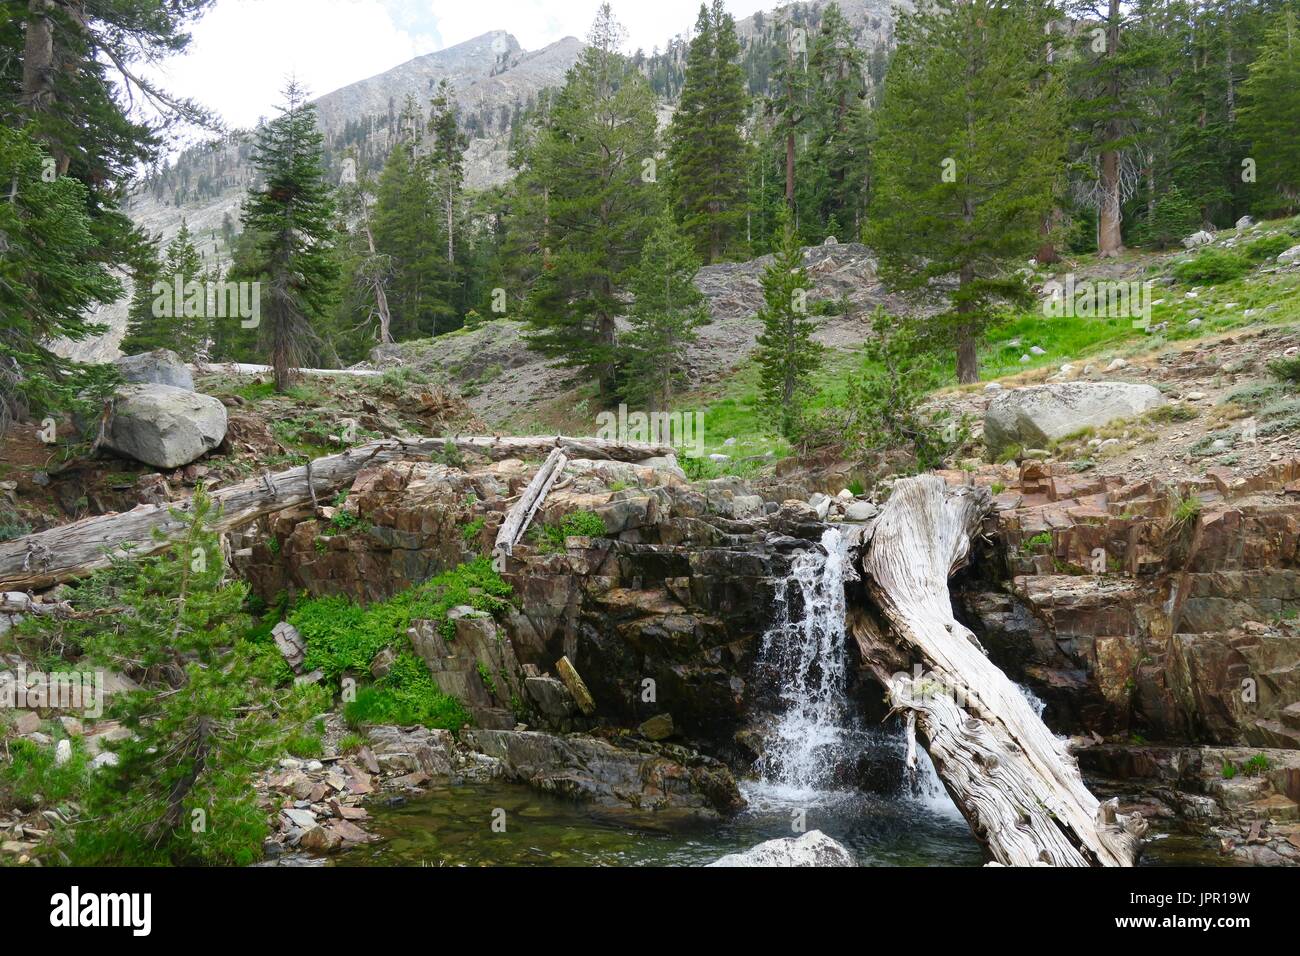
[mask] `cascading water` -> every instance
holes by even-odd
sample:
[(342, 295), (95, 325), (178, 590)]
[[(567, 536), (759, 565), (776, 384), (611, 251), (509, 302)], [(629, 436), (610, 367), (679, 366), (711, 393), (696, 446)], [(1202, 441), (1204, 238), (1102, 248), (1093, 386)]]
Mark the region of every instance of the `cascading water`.
[(822, 550), (811, 549), (795, 557), (790, 574), (777, 598), (776, 621), (763, 637), (760, 659), (777, 673), (783, 708), (770, 732), (758, 770), (764, 785), (789, 794), (809, 794), (829, 787), (836, 765), (844, 758), (848, 733), (846, 620), (844, 586), (846, 573), (850, 575), (847, 542), (837, 529), (827, 529), (821, 540)]

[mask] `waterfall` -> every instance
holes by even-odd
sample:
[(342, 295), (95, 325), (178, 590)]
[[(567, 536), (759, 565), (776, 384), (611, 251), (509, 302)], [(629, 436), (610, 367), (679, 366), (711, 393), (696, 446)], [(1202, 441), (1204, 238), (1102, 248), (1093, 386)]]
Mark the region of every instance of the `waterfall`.
[(844, 584), (849, 565), (847, 543), (837, 529), (827, 529), (821, 540), (822, 548), (805, 551), (793, 560), (791, 572), (777, 596), (776, 621), (763, 637), (759, 659), (778, 675), (782, 712), (778, 715), (757, 768), (764, 783), (780, 790), (805, 793), (829, 787), (836, 766), (844, 756), (849, 720), (846, 694), (848, 670)]

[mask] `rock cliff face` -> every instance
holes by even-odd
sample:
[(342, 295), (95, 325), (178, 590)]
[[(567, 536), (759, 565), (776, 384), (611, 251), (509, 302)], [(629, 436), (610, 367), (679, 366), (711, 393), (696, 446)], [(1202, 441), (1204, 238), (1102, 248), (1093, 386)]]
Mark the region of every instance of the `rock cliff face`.
[(1289, 460), (1249, 479), (1214, 470), (1198, 481), (1125, 483), (1122, 479), (1072, 474), (1067, 467), (1026, 461), (996, 500), (998, 509), (988, 528), (995, 545), (983, 566), (1005, 569), (1001, 580), (967, 578), (957, 600), (966, 617), (1002, 665), (1036, 690), (1049, 705), (1049, 720), (1055, 729), (1139, 736), (1151, 740), (1300, 748), (1300, 630), (1295, 622), (1300, 605), (1300, 461)]
[[(525, 539), (508, 559), (502, 576), (514, 587), (513, 607), (498, 623), (460, 614), (454, 646), (466, 651), (463, 662), (439, 649), (421, 624), (412, 629), (411, 640), (445, 690), (464, 699), (481, 726), (509, 729), (523, 704), (533, 722), (563, 730), (609, 725), (631, 729), (658, 717), (654, 728), (743, 761), (752, 758), (736, 740), (754, 707), (753, 667), (760, 637), (768, 626), (775, 587), (788, 572), (789, 557), (821, 535), (815, 512), (800, 502), (768, 503), (731, 478), (691, 486), (673, 469), (576, 460), (532, 524), (553, 527), (574, 511), (591, 511), (604, 522), (604, 536), (570, 537), (558, 553)], [(235, 567), (267, 600), (286, 590), (348, 595), (362, 602), (381, 600), (488, 550), (510, 505), (532, 476), (535, 467), (513, 460), (478, 467), (423, 463), (386, 464), (360, 475), (344, 507), (358, 518), (350, 533), (334, 533), (331, 518), (306, 511), (279, 514), (258, 533), (235, 539)], [(565, 656), (588, 686), (596, 713), (583, 716), (548, 677)], [(506, 674), (486, 696), (475, 668), (481, 660), (492, 674)]]

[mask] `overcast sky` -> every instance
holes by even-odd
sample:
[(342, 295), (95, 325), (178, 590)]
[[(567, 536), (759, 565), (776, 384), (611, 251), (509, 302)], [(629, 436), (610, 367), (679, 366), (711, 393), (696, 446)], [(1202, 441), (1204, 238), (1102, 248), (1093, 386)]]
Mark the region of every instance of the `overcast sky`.
[[(317, 96), (384, 71), (414, 57), (446, 48), (496, 29), (511, 32), (526, 50), (534, 50), (567, 36), (585, 38), (600, 0), (220, 0), (194, 28), (190, 52), (162, 63), (155, 72), (170, 91), (192, 97), (220, 113), (231, 127), (247, 127), (274, 110), (284, 79), (292, 73)], [(649, 50), (692, 28), (701, 0), (613, 0), (614, 11), (629, 32), (628, 48)], [(777, 0), (727, 0), (726, 7), (739, 19), (776, 4)]]

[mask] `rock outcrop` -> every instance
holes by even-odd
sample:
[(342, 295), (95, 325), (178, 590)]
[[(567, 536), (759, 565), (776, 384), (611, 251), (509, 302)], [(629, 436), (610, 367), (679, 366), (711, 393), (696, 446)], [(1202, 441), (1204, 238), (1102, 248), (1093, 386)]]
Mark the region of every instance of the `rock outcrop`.
[(606, 808), (702, 817), (731, 815), (745, 806), (730, 770), (720, 762), (676, 746), (625, 741), (620, 744), (584, 735), (561, 736), (527, 731), (475, 730), (463, 733), (467, 746), (500, 762), (504, 777), (552, 794), (591, 803)]
[(1197, 482), (1124, 481), (1075, 473), (1066, 466), (1024, 461), (1017, 479), (994, 500), (998, 510), (986, 529), (995, 542), (1008, 575), (1001, 583), (969, 579), (956, 595), (960, 609), (996, 660), (1046, 700), (1055, 729), (1169, 741), (1300, 748), (1300, 728), (1295, 706), (1300, 697), (1300, 471), (1300, 461), (1291, 460), (1248, 479), (1215, 468)]
[(1165, 404), (1159, 389), (1149, 385), (1120, 382), (1065, 382), (1001, 391), (989, 404), (984, 421), (984, 439), (990, 453), (994, 457), (1010, 447), (1046, 448), (1049, 443), (1090, 427), (1100, 428), (1115, 420), (1135, 417)]
[[(513, 606), (496, 620), (475, 613), (453, 612), (456, 639), (448, 642), (438, 633), (442, 623), (415, 623), (411, 640), (442, 689), (464, 700), (481, 727), (511, 729), (517, 721), (564, 732), (607, 724), (632, 729), (661, 714), (671, 714), (674, 736), (722, 755), (753, 758), (735, 739), (748, 722), (756, 688), (753, 672), (760, 636), (767, 630), (775, 586), (788, 573), (790, 556), (821, 536), (814, 510), (802, 502), (767, 503), (736, 478), (689, 485), (675, 468), (574, 460), (533, 521), (534, 527), (558, 527), (572, 512), (589, 511), (601, 519), (605, 534), (595, 537), (569, 537), (561, 550), (527, 535), (505, 562), (503, 577), (514, 589)], [(327, 515), (304, 510), (282, 513), (267, 522), (263, 534), (233, 537), (235, 568), (267, 599), (282, 591), (348, 595), (361, 602), (381, 600), (487, 552), (512, 501), (529, 481), (535, 466), (506, 461), (460, 468), (431, 462), (382, 465), (361, 473), (347, 497), (348, 532)], [(564, 658), (580, 676), (585, 694), (565, 685)]]
[(188, 465), (220, 445), (226, 434), (228, 422), (225, 406), (215, 398), (172, 386), (157, 384), (136, 384), (122, 387), (115, 397), (111, 420), (106, 434), (105, 447), (119, 454), (158, 468), (172, 469)]

